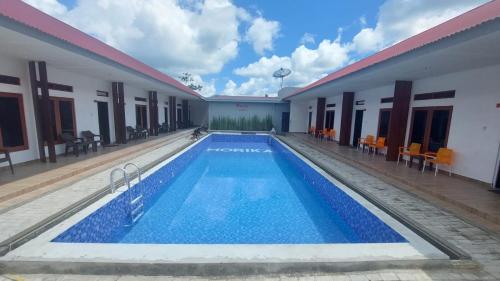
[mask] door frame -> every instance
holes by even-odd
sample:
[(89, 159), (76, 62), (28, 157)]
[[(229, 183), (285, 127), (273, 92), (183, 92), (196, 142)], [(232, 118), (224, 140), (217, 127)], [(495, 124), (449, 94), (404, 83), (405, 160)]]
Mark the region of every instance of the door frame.
[(15, 98), (16, 98), (18, 102), (18, 106), (20, 114), (21, 127), (23, 138), (23, 145), (21, 145), (13, 147), (3, 147), (3, 139), (1, 133), (2, 135), (1, 129), (0, 132), (0, 148), (4, 148), (10, 152), (20, 151), (29, 149), (29, 142), (27, 132), (26, 121), (24, 107), (24, 99), (22, 94), (18, 93), (0, 92), (0, 97)]
[[(377, 130), (377, 140), (379, 136), (380, 138), (380, 134), (381, 120), (382, 112), (390, 112), (388, 128), (388, 135), (390, 131), (390, 120), (392, 113), (392, 108), (381, 108), (379, 111), (378, 123)], [(387, 139), (387, 136), (386, 137)]]
[(354, 113), (354, 119), (352, 140), (352, 144), (355, 148), (359, 144), (357, 140), (355, 142), (356, 128), (356, 124), (357, 116), (358, 112), (362, 112), (361, 122), (360, 127), (360, 133), (358, 138), (360, 138), (361, 137), (363, 121), (364, 115), (364, 111), (365, 113), (366, 109), (356, 109)]
[[(103, 138), (103, 142), (106, 144), (110, 144), (111, 142), (111, 133), (110, 126), (109, 109), (109, 105), (107, 101), (96, 101), (96, 102), (98, 109), (98, 117), (99, 133)], [(100, 116), (99, 112), (99, 108), (100, 104), (104, 104), (106, 105), (107, 121), (107, 128), (108, 140), (106, 140), (104, 135), (101, 132)]]
[(325, 123), (324, 121), (325, 126), (323, 127), (328, 128), (327, 124), (329, 123), (328, 120), (328, 114), (333, 115), (333, 119), (332, 121), (331, 128), (328, 129), (334, 129), (335, 127), (334, 120), (335, 122), (335, 110), (326, 110), (325, 113)]
[(308, 133), (311, 128), (312, 122), (312, 111), (308, 111), (308, 126), (307, 131)]
[(413, 107), (412, 110), (410, 122), (410, 129), (407, 142), (407, 146), (410, 146), (412, 137), (414, 120), (415, 115), (415, 111), (423, 110), (427, 110), (427, 118), (425, 128), (424, 137), (424, 141), (421, 145), (421, 152), (427, 152), (429, 143), (430, 134), (432, 123), (433, 112), (437, 110), (449, 110), (449, 117), (444, 142), (444, 146), (447, 147), (453, 111), (453, 106), (427, 106), (425, 107)]
[[(137, 123), (137, 108), (145, 108), (145, 115), (142, 114), (142, 109), (140, 111), (140, 119), (143, 121), (141, 122), (146, 124), (144, 125), (146, 126), (142, 126), (143, 124), (141, 124), (142, 130), (143, 129), (147, 129), (148, 127), (148, 118), (147, 105), (139, 104), (135, 104), (136, 120), (136, 126), (140, 125), (138, 124)], [(142, 118), (145, 117), (145, 120)]]
[[(282, 112), (281, 117), (282, 121), (281, 119), (281, 131), (284, 132), (289, 132), (290, 118), (290, 112)], [(285, 120), (286, 120), (287, 127), (288, 127), (286, 131), (285, 131), (283, 127)], [(288, 119), (284, 118), (283, 119), (284, 115), (287, 115)]]

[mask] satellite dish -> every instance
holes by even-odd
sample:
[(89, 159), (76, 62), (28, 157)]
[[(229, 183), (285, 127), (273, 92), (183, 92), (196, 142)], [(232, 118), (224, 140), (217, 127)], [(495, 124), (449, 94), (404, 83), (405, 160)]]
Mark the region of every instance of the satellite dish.
[(283, 86), (283, 81), (284, 77), (285, 77), (291, 74), (291, 70), (286, 68), (280, 68), (280, 69), (276, 71), (273, 73), (273, 77), (282, 79), (281, 80), (281, 83), (280, 90)]

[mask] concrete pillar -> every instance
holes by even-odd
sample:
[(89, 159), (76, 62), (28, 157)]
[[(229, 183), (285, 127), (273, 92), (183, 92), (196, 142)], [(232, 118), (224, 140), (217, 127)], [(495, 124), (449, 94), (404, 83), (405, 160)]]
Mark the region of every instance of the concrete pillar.
[(393, 105), (390, 118), (388, 135), (387, 136), (387, 150), (386, 161), (396, 161), (398, 156), (399, 147), (404, 145), (404, 140), (405, 140), (409, 109), (411, 98), (412, 81), (395, 81)]
[(339, 145), (348, 146), (350, 142), (351, 128), (353, 108), (354, 98), (354, 92), (343, 92), (342, 104), (341, 119), (341, 124), (339, 136)]

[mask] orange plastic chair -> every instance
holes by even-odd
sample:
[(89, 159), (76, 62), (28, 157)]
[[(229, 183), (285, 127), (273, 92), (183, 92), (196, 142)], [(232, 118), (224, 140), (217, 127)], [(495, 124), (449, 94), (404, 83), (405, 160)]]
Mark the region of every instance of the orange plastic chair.
[[(405, 156), (408, 156), (408, 158), (419, 155), (420, 154), (421, 144), (417, 143), (411, 143), (409, 147), (399, 147), (399, 152), (398, 156), (397, 165), (399, 165), (400, 159)], [(406, 159), (405, 161), (405, 165), (406, 167), (408, 163), (408, 159)]]
[(328, 138), (329, 140), (334, 141), (336, 137), (336, 130), (334, 129), (330, 129), (329, 131)]
[(369, 144), (369, 152), (371, 148), (372, 150), (373, 148), (373, 157), (379, 149), (385, 148), (385, 142), (386, 138), (384, 137), (378, 137), (376, 142), (375, 143)]
[(315, 136), (316, 128), (313, 126), (312, 125), (309, 129), (308, 133), (313, 136)]
[(358, 145), (357, 149), (359, 149), (359, 146), (363, 146), (363, 150), (365, 145), (369, 145), (374, 144), (375, 140), (373, 139), (375, 139), (373, 135), (368, 135), (364, 138), (359, 138), (358, 141)]
[(327, 140), (330, 133), (330, 129), (326, 128), (327, 129), (319, 130), (318, 133), (318, 137), (321, 139), (319, 140), (323, 140), (325, 137)]
[(438, 166), (441, 165), (448, 165), (449, 167), (449, 176), (451, 176), (452, 171), (452, 167), (454, 159), (454, 152), (452, 149), (444, 148), (438, 148), (440, 149), (436, 152), (438, 153), (429, 152), (425, 153), (425, 158), (422, 170), (422, 174), (423, 173), (425, 169), (426, 163), (431, 163), (435, 165), (435, 171), (434, 175), (436, 176), (438, 171)]

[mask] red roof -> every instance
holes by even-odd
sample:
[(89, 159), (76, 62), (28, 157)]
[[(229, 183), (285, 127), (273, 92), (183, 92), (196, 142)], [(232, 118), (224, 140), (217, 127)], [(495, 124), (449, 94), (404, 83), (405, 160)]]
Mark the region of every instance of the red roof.
[(389, 59), (403, 54), (457, 33), (473, 27), (490, 20), (500, 17), (500, 0), (494, 0), (469, 11), (425, 31), (400, 42), (368, 57), (356, 62), (330, 74), (325, 77), (302, 88), (285, 98), (288, 98), (305, 92), (311, 89), (343, 77)]
[(200, 95), (188, 87), (169, 76), (110, 46), (85, 33), (46, 14), (19, 0), (0, 0), (0, 14), (22, 24), (26, 25), (61, 40), (106, 58), (145, 75), (172, 86), (184, 92), (197, 97), (201, 97)]

